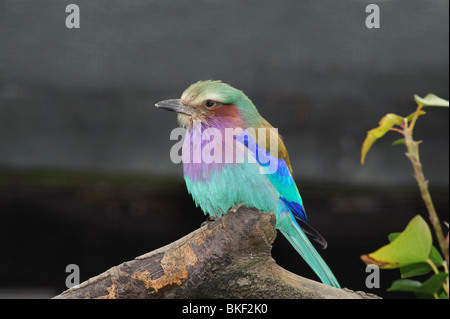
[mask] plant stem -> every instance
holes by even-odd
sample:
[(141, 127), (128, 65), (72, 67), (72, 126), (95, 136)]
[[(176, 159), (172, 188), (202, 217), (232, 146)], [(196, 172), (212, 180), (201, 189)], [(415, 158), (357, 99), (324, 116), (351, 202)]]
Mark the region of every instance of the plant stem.
[[(436, 266), (433, 261), (429, 258), (427, 258), (426, 262), (427, 262), (430, 267), (431, 267), (435, 274), (438, 274), (439, 272), (438, 268)], [(446, 282), (443, 283), (442, 286), (448, 298), (449, 295), (448, 282), (448, 275), (447, 278)], [(444, 261), (444, 268), (445, 268), (447, 273), (448, 273), (448, 269), (446, 268), (446, 264)], [(437, 297), (436, 299), (438, 299)]]
[(427, 258), (426, 261), (430, 267), (431, 267), (435, 274), (438, 274), (439, 272), (438, 268), (436, 266), (433, 261), (429, 258)]
[[(441, 225), (429, 192), (428, 187), (428, 182), (425, 178), (422, 170), (422, 166), (420, 161), (418, 148), (419, 142), (414, 141), (412, 135), (412, 129), (409, 127), (405, 127), (403, 131), (405, 139), (405, 143), (408, 151), (406, 155), (410, 160), (415, 172), (414, 176), (418, 184), (422, 198), (425, 203), (427, 209), (429, 213), (429, 217), (430, 221), (434, 228), (437, 239), (439, 243), (440, 248), (446, 259), (447, 265), (449, 261), (448, 246), (445, 240)], [(420, 108), (417, 109), (420, 111)]]
[[(447, 276), (446, 281), (446, 282), (443, 287), (447, 294), (448, 297), (449, 295), (449, 276)], [(449, 272), (449, 270), (446, 262), (443, 262), (444, 271), (448, 274)]]
[[(419, 104), (418, 106), (415, 113), (414, 114), (413, 119), (412, 117), (411, 122), (409, 126), (409, 127), (411, 131), (411, 134), (413, 130), (416, 122), (420, 113), (422, 107)], [(407, 124), (407, 121), (406, 122)]]

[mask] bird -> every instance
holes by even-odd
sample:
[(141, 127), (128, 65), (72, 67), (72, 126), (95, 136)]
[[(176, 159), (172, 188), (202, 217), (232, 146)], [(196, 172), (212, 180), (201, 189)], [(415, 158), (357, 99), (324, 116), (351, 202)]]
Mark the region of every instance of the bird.
[(275, 227), (283, 234), (298, 253), (312, 269), (323, 283), (333, 287), (340, 288), (338, 281), (329, 267), (314, 247), (312, 241), (320, 248), (325, 249), (328, 245), (323, 236), (309, 224), (301, 195), (293, 178), (290, 159), (282, 138), (277, 129), (261, 116), (252, 101), (240, 90), (219, 80), (207, 80), (193, 83), (182, 93), (181, 98), (164, 100), (155, 104), (157, 108), (176, 112), (179, 126), (186, 130), (181, 153), (184, 177), (187, 189), (194, 201), (208, 217), (219, 218), (230, 211), (235, 211), (243, 205), (265, 212), (274, 212), (276, 219)]

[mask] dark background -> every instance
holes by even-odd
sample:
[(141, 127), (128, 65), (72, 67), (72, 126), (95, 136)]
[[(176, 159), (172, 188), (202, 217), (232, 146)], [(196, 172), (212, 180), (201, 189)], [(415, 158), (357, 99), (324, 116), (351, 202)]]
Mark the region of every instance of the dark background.
[[(365, 288), (365, 266), (358, 257), (387, 243), (388, 233), (402, 230), (415, 214), (427, 215), (402, 146), (390, 146), (399, 136), (391, 132), (369, 152), (365, 166), (360, 165), (360, 148), (367, 131), (375, 126), (384, 114), (392, 112), (405, 116), (415, 110), (413, 95), (433, 94), (449, 99), (449, 1), (398, 0), (394, 1), (198, 1), (120, 1), (116, 0), (34, 1), (1, 0), (0, 5), (0, 297), (50, 297), (65, 289), (65, 266), (73, 263), (80, 266), (82, 282), (117, 264), (169, 243), (199, 227), (205, 218), (187, 194), (182, 177), (182, 166), (170, 161), (169, 152), (174, 143), (168, 136), (176, 124), (175, 114), (156, 110), (153, 104), (163, 99), (178, 98), (188, 85), (199, 80), (220, 79), (244, 91), (253, 101), (261, 113), (283, 135), (311, 224), (327, 238), (330, 247), (322, 254), (344, 287), (375, 293), (387, 298), (412, 296), (384, 292), (398, 276), (397, 270), (381, 271), (381, 289)], [(447, 108), (430, 108), (427, 115), (420, 118), (415, 131), (416, 140), (421, 140), (421, 158), (435, 204), (443, 219), (448, 221), (449, 193), (449, 117)], [(278, 236), (272, 253), (278, 263), (293, 272), (315, 279), (314, 275), (282, 236)], [(365, 6), (370, 3), (378, 3), (381, 13), (381, 29), (367, 29)], [(71, 3), (79, 4), (81, 14), (81, 29), (67, 29), (65, 7)]]

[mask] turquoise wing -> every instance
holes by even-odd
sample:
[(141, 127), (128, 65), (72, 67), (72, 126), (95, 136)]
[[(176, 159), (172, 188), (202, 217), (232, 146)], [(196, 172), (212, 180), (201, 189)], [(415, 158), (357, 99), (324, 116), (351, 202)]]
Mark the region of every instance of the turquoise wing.
[(333, 287), (340, 288), (339, 283), (330, 269), (311, 243), (309, 239), (314, 239), (323, 249), (327, 245), (325, 239), (315, 230), (307, 224), (307, 219), (305, 211), (303, 207), (303, 202), (297, 187), (293, 179), (290, 171), (285, 161), (272, 156), (267, 150), (260, 148), (248, 132), (245, 131), (241, 136), (236, 137), (236, 140), (245, 145), (253, 155), (255, 162), (259, 164), (260, 168), (260, 173), (265, 174), (268, 179), (279, 195), (279, 204), (276, 213), (276, 226), (296, 250), (320, 278), (322, 282)]

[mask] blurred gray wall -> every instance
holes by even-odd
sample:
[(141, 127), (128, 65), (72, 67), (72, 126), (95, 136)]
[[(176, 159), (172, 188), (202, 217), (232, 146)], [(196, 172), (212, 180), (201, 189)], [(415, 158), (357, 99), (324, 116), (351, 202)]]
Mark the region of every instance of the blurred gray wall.
[[(372, 1), (205, 1), (172, 0), (168, 1), (106, 0), (36, 1), (0, 0), (0, 168), (44, 168), (112, 171), (181, 176), (181, 167), (170, 162), (169, 151), (174, 142), (169, 140), (170, 131), (177, 125), (174, 113), (155, 110), (154, 103), (162, 99), (177, 98), (190, 83), (203, 79), (220, 79), (245, 91), (257, 106), (263, 116), (279, 129), (285, 140), (297, 178), (314, 182), (372, 184), (413, 184), (412, 170), (402, 147), (389, 145), (399, 137), (392, 133), (374, 145), (363, 168), (359, 163), (360, 148), (367, 130), (373, 128), (384, 114), (390, 112), (406, 115), (414, 111), (413, 94), (425, 95), (430, 92), (449, 99), (449, 1), (398, 0)], [(421, 147), (425, 173), (432, 183), (448, 186), (449, 168), (449, 110), (435, 108), (419, 121), (415, 138), (424, 140)], [(367, 29), (365, 7), (369, 3), (377, 3), (381, 11), (381, 29)], [(71, 3), (79, 4), (81, 12), (81, 29), (67, 29), (65, 7)]]

